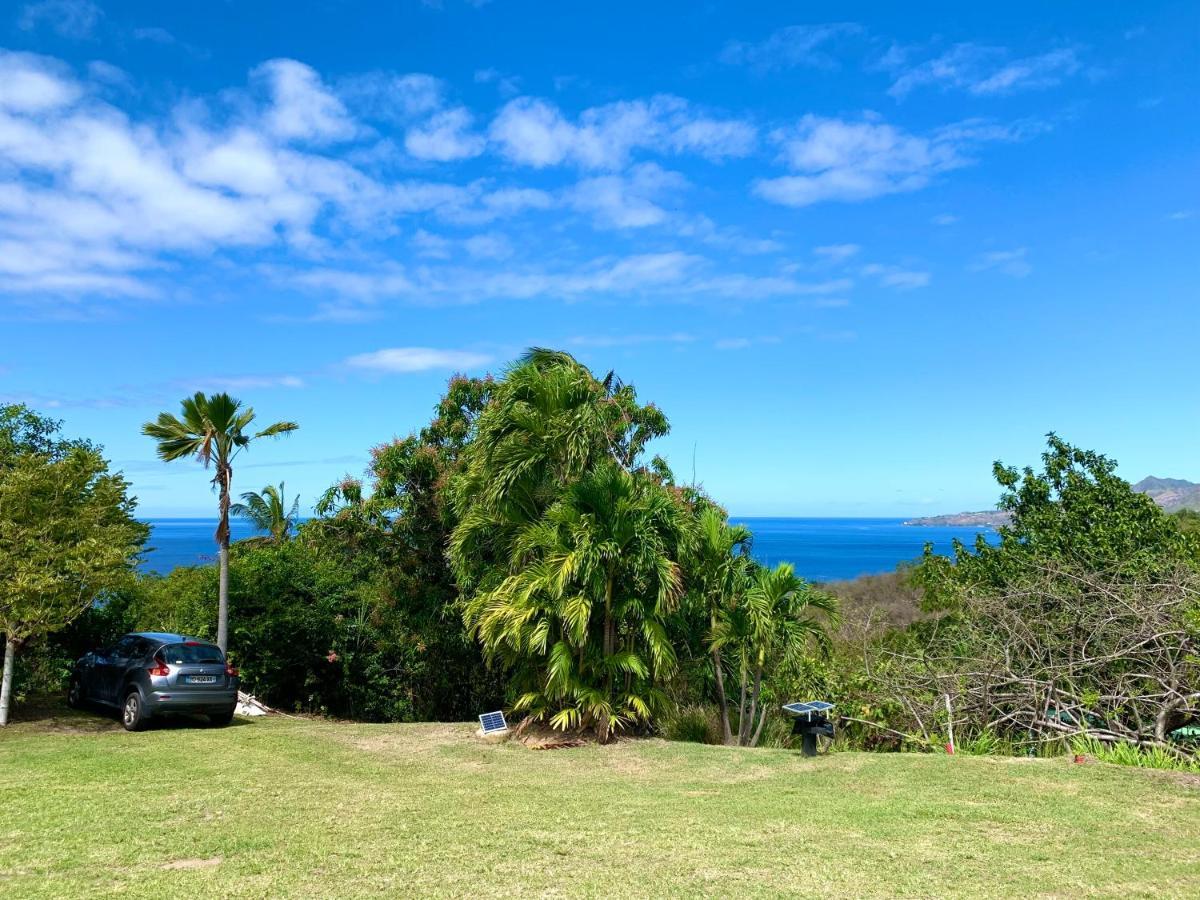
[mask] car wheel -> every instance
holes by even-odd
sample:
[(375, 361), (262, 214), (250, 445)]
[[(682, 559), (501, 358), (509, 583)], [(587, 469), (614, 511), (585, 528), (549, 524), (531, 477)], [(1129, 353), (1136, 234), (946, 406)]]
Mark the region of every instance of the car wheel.
[(126, 696), (122, 708), (122, 724), (127, 731), (137, 731), (144, 727), (146, 718), (143, 701), (137, 690), (131, 690)]
[(210, 713), (208, 718), (211, 725), (217, 727), (222, 727), (230, 725), (233, 719), (235, 712), (235, 707), (218, 713)]
[(69, 707), (73, 709), (81, 709), (84, 704), (83, 690), (81, 682), (78, 677), (72, 677), (70, 681), (67, 696), (67, 702)]

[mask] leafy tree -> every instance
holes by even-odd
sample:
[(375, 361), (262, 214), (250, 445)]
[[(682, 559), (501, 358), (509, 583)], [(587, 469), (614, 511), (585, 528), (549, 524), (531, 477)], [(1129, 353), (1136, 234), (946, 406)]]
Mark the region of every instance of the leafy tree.
[(995, 462), (993, 475), (1004, 490), (997, 507), (1012, 514), (1011, 524), (999, 528), (999, 544), (989, 544), (981, 534), (972, 549), (955, 540), (953, 560), (934, 554), (928, 544), (923, 561), (913, 573), (924, 592), (927, 606), (933, 608), (953, 606), (962, 590), (988, 585), (1003, 589), (1036, 571), (1063, 567), (1118, 578), (1140, 578), (1159, 572), (1173, 572), (1179, 565), (1196, 562), (1198, 541), (1186, 534), (1146, 495), (1134, 492), (1128, 482), (1115, 475), (1116, 462), (1100, 454), (1076, 448), (1050, 432), (1041, 472), (1028, 467), (1021, 470)]
[(700, 508), (697, 517), (696, 539), (688, 563), (688, 575), (694, 597), (698, 600), (699, 612), (709, 623), (706, 641), (711, 657), (724, 744), (735, 744), (731, 728), (724, 673), (725, 669), (724, 646), (710, 638), (718, 629), (723, 611), (734, 606), (748, 585), (754, 564), (749, 554), (753, 534), (745, 526), (729, 524), (725, 511), (710, 503)]
[(7, 441), (6, 461), (0, 472), (0, 572), (4, 573), (0, 594), (0, 630), (5, 634), (5, 658), (0, 694), (0, 726), (7, 723), (12, 687), (14, 658), (20, 646), (31, 639), (61, 629), (90, 607), (100, 595), (128, 578), (148, 529), (133, 518), (134, 501), (127, 493), (128, 485), (119, 474), (110, 474), (100, 452), (84, 445), (64, 448), (56, 442), (57, 424), (44, 419), (35, 432), (34, 452), (15, 452), (20, 442), (8, 428), (0, 428)]
[(182, 401), (181, 418), (165, 412), (143, 426), (142, 433), (157, 440), (157, 455), (166, 462), (193, 456), (207, 468), (213, 463), (215, 472), (212, 482), (219, 495), (219, 522), (214, 536), (218, 547), (219, 572), (217, 644), (225, 651), (228, 646), (229, 521), (233, 468), (233, 460), (256, 439), (282, 435), (298, 429), (297, 423), (286, 421), (277, 422), (258, 432), (250, 433), (249, 429), (256, 417), (253, 408), (242, 409), (240, 401), (225, 393), (209, 395), (199, 392)]
[[(372, 585), (371, 615), (381, 657), (399, 657), (391, 668), (413, 698), (411, 705), (425, 719), (462, 720), (484, 707), (494, 708), (503, 696), (503, 672), (486, 667), (479, 644), (468, 634), (457, 605), (458, 589), (447, 559), (448, 540), (457, 518), (448, 497), (448, 485), (463, 466), (462, 453), (493, 388), (492, 378), (451, 377), (430, 421), (422, 430), (373, 448), (366, 482), (348, 476), (329, 489), (316, 504), (317, 519), (308, 521), (302, 530), (325, 550), (358, 567), (362, 580)], [(419, 648), (411, 664), (404, 662), (409, 645)]]
[(662, 699), (655, 683), (674, 663), (662, 622), (679, 597), (678, 546), (686, 534), (677, 495), (637, 463), (648, 441), (667, 432), (667, 420), (657, 408), (638, 404), (635, 391), (611, 374), (600, 380), (568, 354), (535, 348), (518, 361), (492, 389), (490, 400), (474, 424), (474, 439), (463, 449), (461, 469), (450, 482), (449, 495), (457, 522), (450, 541), (450, 557), (464, 601), (464, 619), (490, 656), (513, 665), (521, 692), (516, 706), (561, 728), (595, 725), (604, 739), (615, 729), (648, 720)]
[(686, 510), (673, 494), (644, 473), (630, 473), (611, 460), (605, 460), (574, 483), (537, 519), (527, 523), (514, 534), (505, 576), (491, 588), (475, 592), (465, 604), (465, 619), (491, 656), (499, 656), (513, 667), (518, 695), (514, 707), (563, 730), (596, 723), (602, 742), (614, 731), (649, 719), (665, 707), (666, 697), (656, 683), (675, 668), (675, 656), (665, 619), (676, 610), (682, 587), (676, 552), (685, 538)]
[(1182, 509), (1170, 515), (1174, 520), (1181, 531), (1185, 533), (1200, 535), (1200, 512), (1192, 509)]
[(286, 505), (285, 486), (282, 481), (278, 486), (270, 485), (266, 486), (261, 493), (247, 492), (240, 495), (243, 502), (230, 505), (230, 514), (250, 520), (258, 530), (266, 533), (266, 538), (251, 538), (250, 540), (280, 543), (288, 540), (296, 523), (299, 509), (299, 495), (294, 498), (290, 508)]

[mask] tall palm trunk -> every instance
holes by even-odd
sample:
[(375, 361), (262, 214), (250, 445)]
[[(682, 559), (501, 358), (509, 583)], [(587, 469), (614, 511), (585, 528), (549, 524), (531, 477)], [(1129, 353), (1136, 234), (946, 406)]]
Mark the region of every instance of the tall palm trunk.
[[(606, 667), (614, 650), (615, 630), (613, 626), (612, 613), (613, 577), (610, 571), (605, 584), (605, 604), (603, 646), (603, 656)], [(599, 742), (605, 745), (608, 741), (612, 724), (607, 716), (599, 723)], [(606, 692), (611, 702), (612, 696), (612, 673), (611, 668), (607, 671), (606, 682)]]
[(232, 468), (226, 461), (219, 461), (216, 478), (219, 491), (219, 522), (215, 536), (218, 547), (219, 585), (217, 635), (217, 643), (223, 653), (227, 652), (228, 644), (228, 597), (230, 533), (229, 519), (232, 473)]

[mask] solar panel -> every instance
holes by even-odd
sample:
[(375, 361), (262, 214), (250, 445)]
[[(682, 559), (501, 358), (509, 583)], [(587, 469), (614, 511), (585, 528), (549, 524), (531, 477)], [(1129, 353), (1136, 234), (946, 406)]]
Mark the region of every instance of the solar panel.
[(483, 714), (479, 716), (482, 734), (486, 735), (504, 732), (509, 730), (502, 711), (496, 711)]
[(813, 715), (823, 713), (834, 708), (834, 704), (824, 701), (809, 701), (807, 702), (797, 702), (784, 705), (783, 710), (791, 715), (798, 717), (803, 716), (811, 720)]

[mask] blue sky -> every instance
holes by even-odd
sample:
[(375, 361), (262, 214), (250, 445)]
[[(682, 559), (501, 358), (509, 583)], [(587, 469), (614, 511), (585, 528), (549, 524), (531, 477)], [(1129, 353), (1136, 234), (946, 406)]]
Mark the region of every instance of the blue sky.
[(996, 496), (990, 462), (1034, 463), (1048, 430), (1118, 458), (1122, 474), (1200, 478), (1200, 436), (1194, 355), (1200, 261), (1199, 7), (1192, 3), (921, 4), (919, 11), (884, 3), (540, 4), (519, 2), (166, 4), (43, 0), (0, 10), (0, 398), (27, 402), (100, 442), (131, 478), (146, 515), (208, 514), (214, 503), (198, 467), (158, 464), (139, 425), (192, 390), (230, 389), (268, 420), (297, 419), (300, 432), (247, 454), (236, 476), (239, 491), (284, 479), (306, 505), (340, 474), (364, 470), (368, 447), (421, 426), (452, 371), (496, 371), (530, 344), (566, 348), (599, 371), (615, 370), (668, 412), (674, 430), (658, 449), (739, 515), (910, 515), (990, 506)]

